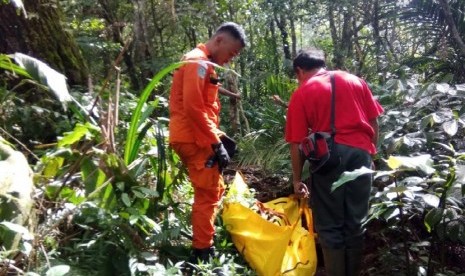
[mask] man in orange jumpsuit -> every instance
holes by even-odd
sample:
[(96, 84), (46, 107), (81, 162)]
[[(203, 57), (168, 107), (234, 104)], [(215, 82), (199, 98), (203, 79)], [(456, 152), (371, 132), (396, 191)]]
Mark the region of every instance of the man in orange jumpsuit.
[(170, 113), (169, 136), (170, 145), (179, 156), (187, 167), (194, 191), (194, 202), (192, 207), (193, 247), (193, 262), (201, 261), (207, 262), (214, 254), (213, 237), (215, 232), (214, 223), (219, 201), (224, 193), (224, 182), (221, 173), (222, 169), (228, 165), (233, 150), (228, 147), (230, 140), (219, 128), (219, 120), (220, 104), (218, 96), (219, 82), (213, 63), (220, 65), (227, 63), (240, 52), (247, 42), (242, 26), (229, 22), (221, 25), (210, 39), (204, 44), (200, 44), (194, 49), (183, 56), (183, 60), (187, 62), (174, 73), (169, 102)]

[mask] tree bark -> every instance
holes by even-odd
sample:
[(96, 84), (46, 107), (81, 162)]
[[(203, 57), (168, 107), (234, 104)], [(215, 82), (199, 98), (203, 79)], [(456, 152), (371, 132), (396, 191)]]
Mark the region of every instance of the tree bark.
[(335, 4), (330, 1), (328, 3), (328, 15), (330, 26), (330, 31), (333, 43), (333, 64), (335, 68), (339, 68), (343, 67), (344, 61), (345, 59), (342, 51), (341, 50), (341, 46), (342, 48), (340, 41), (341, 39), (339, 37), (335, 19), (334, 6)]
[(134, 48), (134, 41), (125, 41), (125, 40), (122, 34), (122, 31), (126, 24), (121, 24), (115, 13), (116, 10), (115, 5), (119, 4), (115, 1), (103, 0), (98, 0), (99, 4), (103, 7), (103, 16), (107, 22), (111, 27), (113, 37), (113, 41), (121, 45), (121, 47), (126, 47), (127, 42), (131, 44), (128, 47), (129, 50), (124, 53), (123, 58), (127, 68), (127, 72), (131, 81), (132, 86), (136, 90), (138, 90), (143, 86), (136, 72), (138, 71), (134, 63), (133, 58), (131, 54)]
[(292, 58), (295, 58), (297, 54), (297, 37), (295, 28), (294, 9), (294, 3), (293, 1), (289, 1), (290, 9), (289, 16), (290, 24), (291, 40)]
[(12, 54), (18, 52), (32, 56), (46, 63), (53, 68), (67, 76), (69, 84), (79, 84), (83, 85), (87, 84), (88, 72), (87, 66), (78, 46), (73, 37), (67, 32), (63, 28), (61, 24), (62, 20), (62, 13), (53, 0), (23, 0), (24, 5), (29, 17), (25, 18), (22, 14), (18, 14), (12, 4), (0, 4), (0, 53)]
[(450, 30), (449, 30), (455, 43), (456, 43), (459, 51), (462, 56), (465, 57), (465, 44), (461, 37), (456, 25), (449, 5), (447, 0), (439, 0), (439, 2), (443, 11), (445, 18), (447, 24)]
[(276, 24), (280, 31), (282, 40), (283, 46), (284, 55), (285, 59), (291, 60), (292, 59), (291, 55), (290, 46), (288, 40), (288, 35), (286, 23), (286, 19), (284, 15), (280, 13), (278, 15), (277, 11), (274, 11), (274, 16)]

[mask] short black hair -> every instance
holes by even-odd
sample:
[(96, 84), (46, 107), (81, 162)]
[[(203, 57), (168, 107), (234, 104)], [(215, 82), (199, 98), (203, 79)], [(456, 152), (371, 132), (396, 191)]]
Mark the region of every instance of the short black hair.
[(326, 67), (325, 59), (325, 55), (323, 51), (319, 49), (315, 48), (309, 48), (311, 49), (300, 50), (297, 55), (295, 59), (293, 61), (293, 68), (295, 72), (299, 66), (302, 70), (308, 71), (313, 69)]
[(225, 22), (216, 30), (215, 34), (221, 33), (225, 32), (229, 34), (234, 38), (240, 41), (243, 48), (246, 46), (247, 40), (245, 33), (242, 27), (239, 25), (233, 22)]

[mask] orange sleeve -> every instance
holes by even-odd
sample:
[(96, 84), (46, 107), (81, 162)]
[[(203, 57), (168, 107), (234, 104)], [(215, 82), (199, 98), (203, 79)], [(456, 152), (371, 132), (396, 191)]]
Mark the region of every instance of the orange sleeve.
[(202, 146), (207, 146), (220, 142), (219, 138), (216, 133), (218, 133), (217, 126), (213, 120), (208, 116), (208, 108), (205, 101), (208, 92), (206, 82), (207, 84), (208, 72), (208, 66), (204, 63), (200, 62), (198, 63), (190, 63), (186, 64), (184, 69), (183, 90), (183, 105), (186, 118), (189, 118), (193, 126), (196, 143)]

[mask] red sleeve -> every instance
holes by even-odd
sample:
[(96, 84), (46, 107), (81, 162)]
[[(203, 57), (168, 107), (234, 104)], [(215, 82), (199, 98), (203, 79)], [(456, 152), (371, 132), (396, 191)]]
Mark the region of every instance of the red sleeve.
[(218, 143), (220, 141), (216, 133), (218, 132), (216, 124), (209, 118), (204, 96), (206, 87), (206, 79), (208, 76), (208, 65), (199, 61), (198, 63), (190, 63), (186, 64), (184, 69), (183, 90), (183, 103), (186, 117), (189, 118), (193, 125), (194, 133), (196, 139), (201, 145)]
[(299, 143), (308, 135), (308, 131), (309, 127), (304, 108), (304, 105), (301, 98), (301, 94), (298, 89), (291, 97), (289, 105), (287, 112), (286, 120), (285, 139), (288, 143)]

